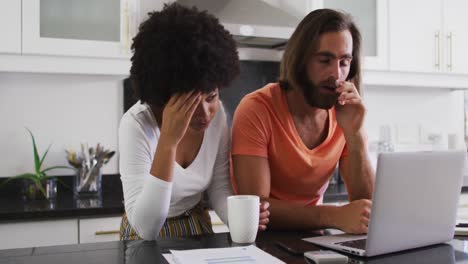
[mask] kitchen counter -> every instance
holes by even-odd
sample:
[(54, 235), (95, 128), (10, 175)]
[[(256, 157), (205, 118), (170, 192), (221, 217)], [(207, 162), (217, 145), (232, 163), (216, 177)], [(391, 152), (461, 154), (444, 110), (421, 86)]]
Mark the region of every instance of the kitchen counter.
[[(104, 175), (102, 184), (103, 188), (103, 192), (102, 197), (96, 198), (85, 198), (77, 199), (73, 194), (72, 190), (59, 184), (58, 187), (58, 193), (56, 199), (50, 201), (44, 200), (28, 201), (24, 201), (18, 191), (20, 187), (17, 182), (7, 186), (7, 189), (2, 189), (0, 197), (0, 222), (28, 220), (39, 220), (43, 219), (47, 220), (59, 218), (92, 217), (114, 215), (122, 215), (124, 211), (123, 196), (120, 175), (117, 174), (113, 175)], [(330, 202), (347, 201), (347, 193), (344, 184), (334, 184), (329, 186), (324, 196), (324, 202)], [(73, 186), (73, 176), (64, 176), (59, 178), (69, 186)]]
[[(43, 264), (66, 263), (70, 264), (95, 263), (126, 263), (145, 264), (168, 263), (162, 255), (172, 249), (178, 250), (240, 246), (231, 241), (228, 233), (216, 234), (186, 238), (166, 239), (160, 239), (156, 241), (121, 241), (74, 245), (28, 248), (20, 249), (0, 250), (0, 263), (28, 263)], [(350, 263), (365, 263), (382, 264), (386, 263), (411, 264), (415, 263), (440, 264), (466, 263), (468, 256), (465, 248), (466, 240), (457, 237), (448, 243), (442, 244), (369, 258), (350, 256)], [(302, 241), (301, 238), (316, 236), (318, 233), (267, 231), (259, 233), (255, 243), (257, 247), (269, 253), (287, 263), (296, 264), (306, 263), (302, 256), (295, 256), (277, 247), (275, 243), (279, 241), (290, 246), (307, 251), (320, 249), (309, 243)]]
[[(32, 220), (39, 220), (43, 219), (48, 220), (58, 218), (65, 218), (88, 217), (115, 215), (122, 215), (124, 211), (123, 198), (121, 183), (119, 175), (104, 175), (102, 183), (103, 189), (101, 197), (87, 198), (79, 198), (74, 197), (72, 190), (58, 183), (58, 188), (57, 197), (53, 200), (41, 200), (25, 201), (18, 192), (19, 188), (18, 183), (14, 183), (8, 186), (6, 190), (2, 189), (2, 194), (0, 197), (0, 221), (5, 222), (11, 221)], [(59, 178), (68, 186), (72, 186), (73, 176), (64, 176)]]

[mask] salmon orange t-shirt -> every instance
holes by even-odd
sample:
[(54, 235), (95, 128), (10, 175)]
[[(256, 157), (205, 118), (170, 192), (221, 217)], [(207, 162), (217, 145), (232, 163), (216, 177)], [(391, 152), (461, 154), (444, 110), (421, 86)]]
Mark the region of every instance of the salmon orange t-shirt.
[(292, 201), (308, 205), (315, 205), (320, 200), (328, 185), (329, 180), (340, 158), (346, 154), (344, 134), (337, 123), (334, 108), (328, 110), (329, 125), (327, 138), (318, 146), (309, 150), (300, 137), (296, 129), (291, 115), (289, 111), (285, 92), (280, 89), (279, 83), (271, 83), (262, 88), (245, 96), (237, 107), (233, 120), (232, 135), (232, 155), (250, 155), (268, 158), (271, 180), (270, 198)]

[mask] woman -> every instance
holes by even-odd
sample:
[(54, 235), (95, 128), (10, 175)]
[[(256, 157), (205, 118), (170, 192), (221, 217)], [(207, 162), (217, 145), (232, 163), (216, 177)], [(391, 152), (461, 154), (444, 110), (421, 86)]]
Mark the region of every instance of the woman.
[[(219, 100), (219, 89), (228, 85), (240, 71), (236, 45), (231, 36), (212, 15), (174, 3), (164, 7), (162, 11), (150, 13), (148, 19), (140, 25), (139, 32), (135, 38), (132, 47), (134, 51), (130, 77), (139, 101), (127, 111), (122, 118), (119, 131), (120, 171), (124, 194), (126, 215), (124, 215), (121, 228), (121, 239), (139, 239), (152, 240), (158, 237), (177, 237), (212, 233), (211, 221), (207, 212), (201, 203), (205, 190), (211, 205), (223, 221), (227, 224), (227, 208), (226, 199), (232, 192), (229, 177), (229, 132), (224, 109)], [(265, 229), (268, 222), (268, 204), (262, 204), (259, 229)]]

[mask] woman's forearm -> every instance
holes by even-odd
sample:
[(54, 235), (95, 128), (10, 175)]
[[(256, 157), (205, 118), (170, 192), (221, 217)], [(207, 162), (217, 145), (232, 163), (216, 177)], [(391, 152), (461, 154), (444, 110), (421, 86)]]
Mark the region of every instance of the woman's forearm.
[(166, 142), (162, 134), (157, 146), (155, 154), (153, 160), (150, 172), (151, 175), (160, 179), (167, 182), (172, 182), (173, 176), (174, 164), (176, 153), (177, 145), (171, 144)]
[(136, 231), (141, 238), (147, 240), (152, 240), (156, 238), (166, 219), (168, 214), (172, 189), (172, 184), (174, 164), (176, 152), (176, 146), (169, 144), (161, 137), (158, 143), (152, 163), (149, 176), (144, 179), (143, 187), (134, 202), (130, 203), (126, 200), (129, 220)]
[(158, 236), (159, 232), (166, 220), (169, 210), (171, 194), (172, 194), (172, 182), (167, 182), (148, 175), (144, 180), (143, 187), (135, 200), (132, 199), (128, 201), (126, 199), (126, 208), (129, 221), (132, 226), (141, 238), (147, 240), (153, 240)]

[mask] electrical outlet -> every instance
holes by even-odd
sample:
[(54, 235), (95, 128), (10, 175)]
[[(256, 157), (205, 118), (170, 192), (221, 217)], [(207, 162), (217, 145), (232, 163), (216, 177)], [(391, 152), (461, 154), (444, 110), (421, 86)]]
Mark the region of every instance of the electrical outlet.
[(420, 144), (429, 145), (439, 145), (441, 144), (443, 139), (442, 137), (442, 133), (438, 131), (433, 131), (425, 129), (422, 125), (419, 125), (419, 142)]
[(419, 144), (430, 144), (430, 143), (427, 139), (427, 132), (425, 128), (420, 124), (418, 125), (419, 133)]

